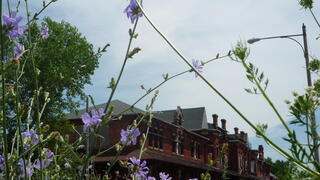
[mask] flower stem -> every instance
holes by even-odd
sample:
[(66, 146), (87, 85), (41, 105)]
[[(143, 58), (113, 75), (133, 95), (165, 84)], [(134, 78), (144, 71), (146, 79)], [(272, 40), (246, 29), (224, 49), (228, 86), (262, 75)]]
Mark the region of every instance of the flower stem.
[[(107, 111), (109, 107), (114, 94), (121, 78), (126, 64), (128, 59), (128, 55), (130, 51), (131, 46), (133, 38), (134, 38), (133, 35), (130, 35), (129, 41), (126, 52), (124, 60), (119, 74), (116, 82), (114, 86), (115, 87), (111, 87), (112, 90), (108, 100), (105, 107), (104, 112), (106, 112)], [(138, 22), (139, 19), (138, 18), (135, 22), (132, 32), (132, 34), (134, 34), (137, 26)]]
[(318, 20), (313, 12), (311, 8), (309, 8), (309, 10), (315, 21), (319, 28), (320, 28), (320, 24)]
[[(116, 117), (117, 117), (133, 108), (134, 108), (135, 105), (148, 95), (152, 92), (157, 89), (168, 81), (172, 79), (182, 75), (191, 71), (193, 70), (191, 69), (189, 69), (173, 75), (165, 79), (157, 85), (151, 89), (147, 90), (145, 94), (138, 99), (128, 108), (117, 114)], [(230, 56), (228, 53), (227, 55), (226, 55), (219, 57), (213, 58), (204, 62), (203, 64), (206, 64), (212, 62), (212, 61), (224, 58)]]

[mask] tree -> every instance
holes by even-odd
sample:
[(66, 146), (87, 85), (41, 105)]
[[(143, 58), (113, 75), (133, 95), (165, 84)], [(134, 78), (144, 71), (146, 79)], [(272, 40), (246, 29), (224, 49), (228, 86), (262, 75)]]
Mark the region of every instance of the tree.
[[(59, 23), (54, 21), (46, 17), (40, 26), (33, 22), (29, 27), (30, 31), (31, 42), (37, 42), (35, 47), (28, 46), (28, 41), (26, 37), (25, 41), (26, 50), (27, 49), (33, 52), (27, 53), (20, 59), (22, 65), (24, 61), (29, 61), (34, 60), (35, 66), (39, 69), (38, 82), (38, 87), (42, 88), (39, 101), (40, 107), (44, 104), (44, 91), (49, 93), (50, 102), (47, 105), (41, 118), (44, 123), (50, 125), (52, 129), (65, 130), (61, 129), (67, 122), (64, 116), (66, 111), (73, 111), (79, 106), (79, 102), (85, 98), (83, 90), (85, 84), (91, 84), (90, 76), (98, 66), (98, 59), (101, 53), (95, 53), (92, 44), (88, 43), (85, 37), (82, 36), (78, 31), (76, 27), (72, 26), (68, 23), (63, 21)], [(25, 67), (24, 74), (20, 81), (20, 98), (22, 103), (28, 106), (36, 88), (35, 71), (34, 73), (33, 63), (28, 62)], [(47, 26), (49, 30), (49, 37), (45, 39), (41, 39), (41, 33), (40, 29)]]
[(301, 171), (289, 161), (287, 160), (277, 160), (273, 162), (271, 158), (269, 156), (265, 161), (269, 164), (271, 165), (271, 173), (272, 173), (280, 179), (283, 180), (302, 179), (310, 179), (310, 177), (306, 172), (302, 171)]

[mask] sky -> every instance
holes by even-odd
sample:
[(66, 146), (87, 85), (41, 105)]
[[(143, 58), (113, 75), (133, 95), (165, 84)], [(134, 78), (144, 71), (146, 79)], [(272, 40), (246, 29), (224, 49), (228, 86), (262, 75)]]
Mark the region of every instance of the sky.
[[(286, 0), (241, 0), (164, 0), (160, 1), (144, 0), (144, 9), (159, 28), (189, 60), (195, 59), (204, 61), (215, 57), (217, 53), (224, 56), (240, 40), (244, 41), (254, 37), (263, 37), (302, 33), (301, 27), (304, 22), (307, 29), (310, 56), (319, 57), (319, 43), (316, 39), (319, 31), (310, 13), (299, 6), (298, 1)], [(64, 20), (76, 26), (79, 30), (95, 48), (101, 47), (108, 43), (112, 44), (107, 52), (100, 58), (100, 64), (92, 78), (93, 84), (85, 86), (85, 92), (93, 96), (96, 104), (105, 103), (111, 90), (106, 89), (111, 78), (117, 76), (122, 64), (129, 38), (128, 29), (133, 27), (123, 11), (130, 1), (124, 0), (59, 0), (44, 11), (41, 17), (48, 16), (57, 21)], [(142, 49), (134, 58), (129, 60), (114, 98), (131, 104), (145, 93), (140, 87), (152, 88), (162, 81), (162, 73), (172, 75), (188, 69), (186, 65), (151, 27), (144, 18), (140, 19), (137, 30), (138, 37), (133, 43), (133, 47), (138, 47)], [(283, 101), (292, 99), (292, 91), (302, 92), (307, 85), (304, 59), (302, 50), (295, 42), (285, 39), (275, 39), (262, 41), (248, 46), (250, 51), (249, 61), (256, 65), (267, 76), (270, 81), (267, 93), (285, 120), (290, 118), (287, 105)], [(250, 95), (243, 90), (253, 86), (246, 78), (245, 71), (241, 64), (233, 62), (228, 59), (223, 59), (209, 63), (205, 66), (203, 75), (246, 116), (254, 123), (267, 123), (269, 127), (267, 134), (277, 137), (285, 135), (275, 114), (265, 100), (259, 95)], [(205, 107), (210, 122), (212, 113), (227, 120), (227, 128), (232, 133), (234, 126), (249, 133), (250, 137), (254, 140), (254, 134), (250, 127), (219, 97), (199, 78), (195, 78), (194, 73), (187, 73), (168, 82), (159, 88), (160, 93), (154, 106), (154, 110), (163, 110), (174, 109), (178, 106), (184, 108)], [(34, 13), (40, 10), (42, 3), (35, 1), (30, 1), (30, 8)], [(150, 101), (151, 96), (137, 104), (142, 110)], [(314, 11), (316, 15), (320, 16), (319, 9), (315, 7)], [(297, 41), (303, 42), (301, 37), (297, 37)]]

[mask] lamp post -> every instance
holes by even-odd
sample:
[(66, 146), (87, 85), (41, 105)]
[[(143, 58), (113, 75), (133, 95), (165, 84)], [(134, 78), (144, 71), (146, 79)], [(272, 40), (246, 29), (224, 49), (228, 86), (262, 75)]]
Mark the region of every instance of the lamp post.
[[(306, 65), (307, 83), (307, 84), (310, 88), (312, 86), (311, 75), (309, 68), (309, 58), (307, 42), (306, 26), (303, 23), (302, 26), (302, 34), (293, 34), (289, 35), (275, 36), (260, 38), (253, 38), (246, 41), (250, 44), (252, 44), (261, 40), (276, 39), (280, 39), (284, 38), (289, 39), (295, 42), (300, 46), (303, 51)], [(316, 126), (315, 114), (314, 110), (311, 118), (311, 126), (315, 128), (311, 128), (312, 130), (311, 135), (312, 133), (313, 144), (316, 148), (318, 145), (318, 135), (316, 131)], [(319, 150), (318, 148), (315, 152), (315, 159), (319, 164)], [(303, 46), (300, 42), (293, 38), (293, 37), (302, 36), (303, 38)]]

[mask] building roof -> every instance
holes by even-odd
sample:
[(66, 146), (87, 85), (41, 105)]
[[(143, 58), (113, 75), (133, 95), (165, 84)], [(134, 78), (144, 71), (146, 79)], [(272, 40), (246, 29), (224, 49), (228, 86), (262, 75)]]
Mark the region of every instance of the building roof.
[[(185, 129), (191, 130), (196, 129), (208, 129), (208, 125), (205, 108), (203, 107), (197, 107), (199, 108), (194, 108), (182, 109), (182, 112), (184, 117), (182, 125)], [(164, 111), (160, 111), (154, 112), (154, 117), (158, 119), (172, 124), (176, 110), (166, 110)], [(130, 108), (132, 106), (119, 100), (114, 100), (110, 102), (114, 107), (113, 115), (116, 115), (125, 110)], [(85, 108), (72, 113), (67, 114), (67, 119), (80, 119), (82, 114), (86, 112), (86, 108)], [(135, 107), (130, 110), (124, 113), (124, 115), (128, 115), (132, 114), (143, 113), (144, 111), (138, 108), (135, 108)], [(95, 105), (97, 109), (105, 107), (106, 103), (102, 103), (104, 104)], [(92, 105), (90, 108), (89, 106), (89, 111), (94, 108)]]
[[(183, 117), (184, 117), (183, 120), (184, 120), (182, 124), (183, 127), (189, 130), (198, 129), (208, 129), (208, 124), (207, 119), (206, 112), (204, 107), (197, 107), (199, 108), (194, 108), (182, 109)], [(172, 123), (174, 120), (174, 115), (176, 111), (177, 110), (164, 110), (166, 111), (161, 111), (155, 112), (155, 117), (159, 117), (160, 119), (165, 121), (169, 123)]]
[[(111, 105), (115, 107), (114, 108), (113, 115), (116, 115), (120, 113), (125, 110), (130, 109), (131, 105), (125, 103), (119, 100), (113, 100), (112, 102), (111, 100)], [(67, 114), (67, 119), (80, 119), (82, 114), (86, 112), (86, 108), (79, 110), (76, 112), (71, 113)], [(125, 112), (124, 115), (135, 114), (144, 112), (143, 110), (134, 107), (134, 108)], [(105, 108), (106, 104), (107, 103), (103, 103), (103, 104), (96, 105), (96, 109)], [(89, 110), (89, 111), (95, 107), (92, 106), (88, 108)]]

